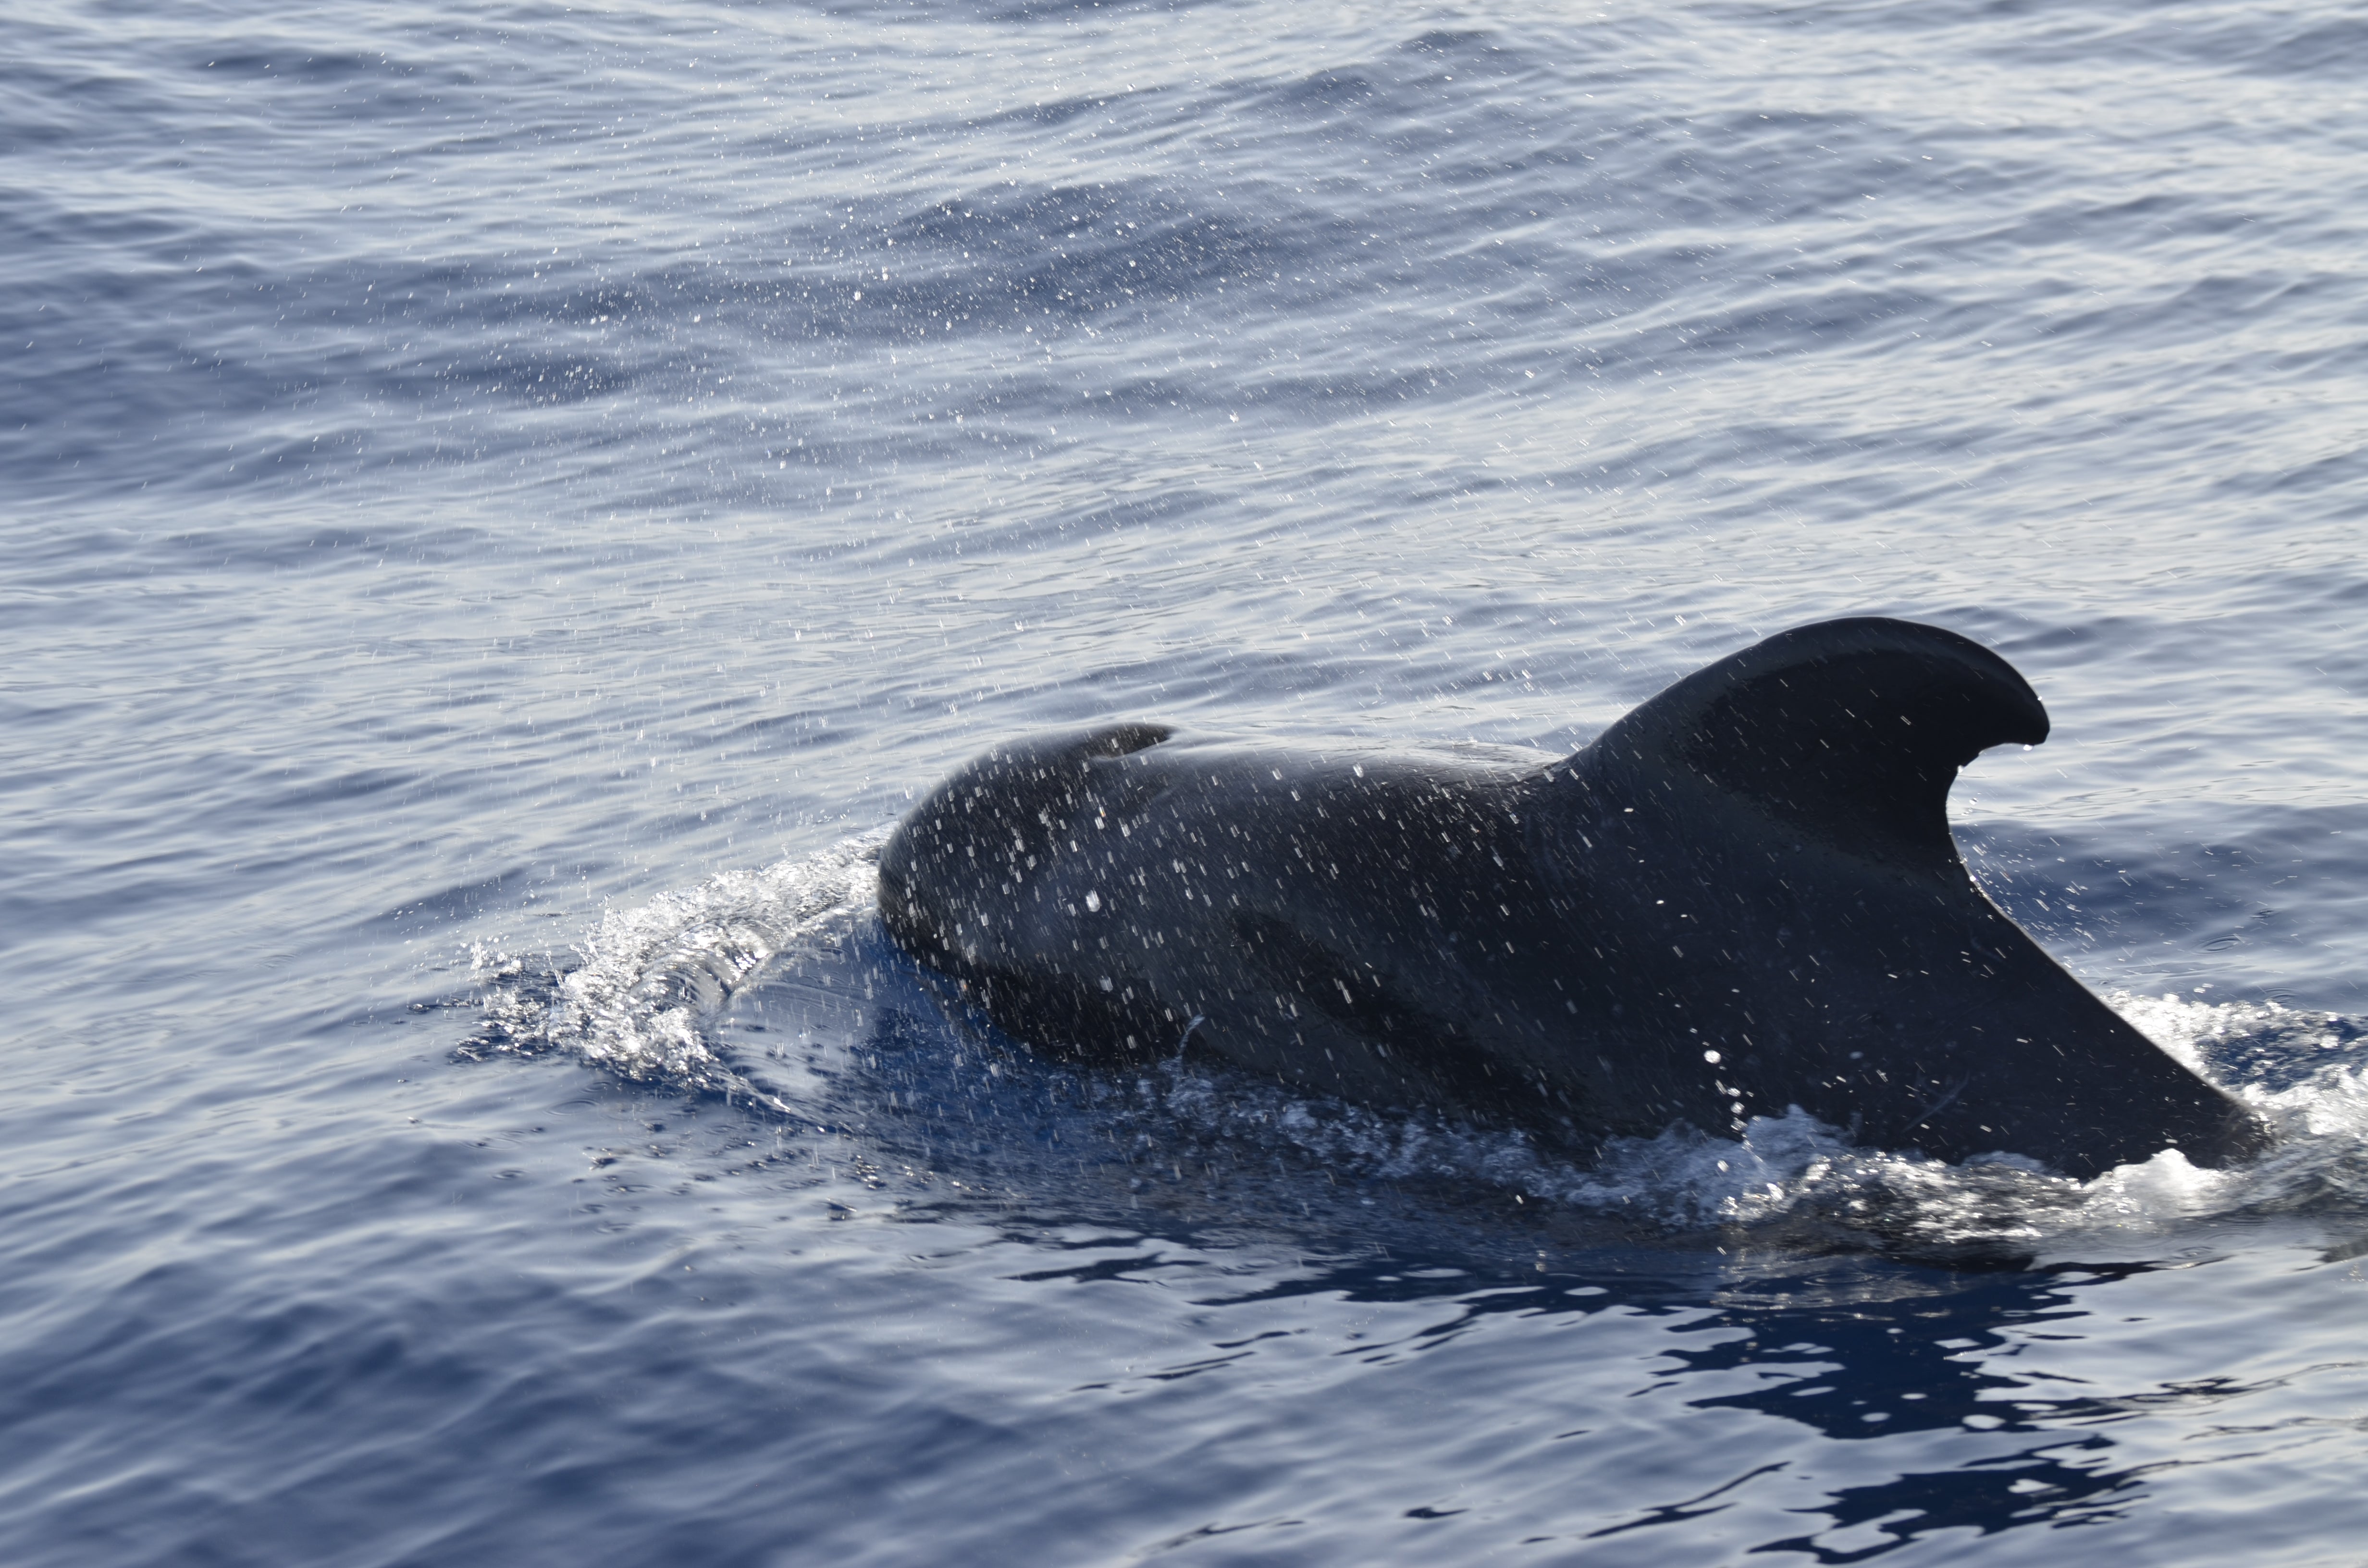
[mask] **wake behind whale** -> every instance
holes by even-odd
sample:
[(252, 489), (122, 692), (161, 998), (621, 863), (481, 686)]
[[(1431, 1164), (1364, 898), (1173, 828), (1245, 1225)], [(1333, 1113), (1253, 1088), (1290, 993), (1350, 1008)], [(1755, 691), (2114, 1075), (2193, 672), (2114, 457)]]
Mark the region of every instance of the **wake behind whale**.
[(1782, 632), (1675, 684), (1571, 757), (1521, 766), (1419, 758), (1353, 760), (1184, 736), (1160, 725), (1123, 724), (1000, 748), (972, 763), (916, 806), (882, 851), (879, 907), (889, 930), (917, 959), (960, 979), (994, 1021), (1028, 1042), (1092, 1060), (1141, 1061), (1195, 1049), (1249, 1072), (1372, 1105), (1436, 1108), (1520, 1122), (1581, 1154), (1679, 1125), (1728, 1131), (1795, 1107), (1867, 1143), (1957, 1160), (1990, 1151), (2024, 1155), (2084, 1177), (2175, 1146), (2198, 1165), (2220, 1165), (2258, 1152), (2266, 1135), (2253, 1115), (2154, 1045), (2076, 982), (1980, 892), (1949, 836), (1944, 801), (1958, 769), (1989, 745), (2044, 741), (2048, 719), (2028, 684), (1995, 653), (1944, 630), (1857, 618)]

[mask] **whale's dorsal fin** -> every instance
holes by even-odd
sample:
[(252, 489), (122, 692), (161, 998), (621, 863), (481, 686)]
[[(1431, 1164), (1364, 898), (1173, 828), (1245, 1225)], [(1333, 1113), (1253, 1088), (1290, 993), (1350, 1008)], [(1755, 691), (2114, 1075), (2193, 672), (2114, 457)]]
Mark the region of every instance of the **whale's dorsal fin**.
[(1682, 772), (1747, 801), (1839, 847), (1918, 860), (1957, 861), (1946, 823), (1946, 795), (1958, 769), (1992, 744), (2044, 742), (2050, 729), (2045, 711), (2028, 684), (2003, 658), (1964, 637), (1934, 627), (1882, 618), (1856, 618), (1813, 624), (1778, 634), (1680, 680), (1625, 716), (1571, 761), (1574, 769), (1629, 776)]

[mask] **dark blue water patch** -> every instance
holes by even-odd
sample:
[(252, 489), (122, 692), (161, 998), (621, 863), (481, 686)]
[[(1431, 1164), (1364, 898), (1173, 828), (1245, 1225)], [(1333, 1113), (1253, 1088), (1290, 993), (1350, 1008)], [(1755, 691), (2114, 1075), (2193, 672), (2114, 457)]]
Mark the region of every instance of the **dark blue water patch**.
[(1953, 1471), (1911, 1473), (1881, 1484), (1842, 1488), (1827, 1513), (1832, 1528), (1877, 1524), (1887, 1541), (1842, 1552), (1821, 1547), (1810, 1533), (1762, 1543), (1754, 1550), (1810, 1554), (1822, 1563), (1856, 1562), (1911, 1544), (1926, 1534), (1972, 1526), (1985, 1538), (2016, 1527), (2041, 1526), (2056, 1528), (2104, 1525), (2124, 1517), (2136, 1503), (2145, 1466), (2111, 1467), (2110, 1440), (2096, 1437), (2075, 1438), (2066, 1437)]
[[(1675, 1356), (1688, 1372), (1700, 1374), (1747, 1367), (1762, 1368), (1763, 1389), (1700, 1402), (1704, 1408), (1737, 1407), (1810, 1426), (1839, 1441), (1861, 1441), (1893, 1432), (1959, 1428), (1970, 1415), (1985, 1418), (1994, 1430), (2033, 1431), (2038, 1407), (2002, 1403), (1992, 1396), (2028, 1387), (1979, 1353), (2004, 1347), (2000, 1326), (2073, 1322), (2085, 1315), (2050, 1273), (1899, 1274), (1861, 1264), (1854, 1279), (1842, 1270), (1792, 1278), (1756, 1278), (1734, 1293), (1734, 1303), (1678, 1331)], [(2100, 1414), (2076, 1398), (2081, 1415)], [(1873, 1301), (1855, 1298), (1859, 1290), (1874, 1295)]]

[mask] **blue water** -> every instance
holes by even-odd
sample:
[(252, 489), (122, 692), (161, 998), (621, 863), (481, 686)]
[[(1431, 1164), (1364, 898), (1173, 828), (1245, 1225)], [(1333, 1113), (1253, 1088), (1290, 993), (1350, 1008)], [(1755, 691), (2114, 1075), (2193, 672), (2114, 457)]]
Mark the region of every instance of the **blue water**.
[[(2368, 20), (2335, 4), (1368, 5), (268, 5), (20, 0), (0, 22), (0, 1556), (13, 1564), (1917, 1562), (2328, 1563), (2358, 1554), (2368, 1448)], [(1850, 612), (1930, 619), (1998, 647), (2050, 704), (2055, 738), (1978, 761), (1952, 801), (1959, 835), (1992, 895), (2143, 1028), (2262, 1107), (2283, 1136), (2256, 1168), (2199, 1174), (2169, 1155), (2083, 1186), (2006, 1164), (1955, 1169), (1850, 1147), (1800, 1118), (1761, 1119), (1740, 1143), (1673, 1133), (1579, 1171), (1501, 1131), (1292, 1098), (1192, 1060), (1127, 1074), (1054, 1065), (963, 1017), (880, 937), (868, 870), (885, 825), (973, 750), (1028, 731), (1124, 714), (1292, 742), (1570, 748), (1673, 677), (1782, 626)]]

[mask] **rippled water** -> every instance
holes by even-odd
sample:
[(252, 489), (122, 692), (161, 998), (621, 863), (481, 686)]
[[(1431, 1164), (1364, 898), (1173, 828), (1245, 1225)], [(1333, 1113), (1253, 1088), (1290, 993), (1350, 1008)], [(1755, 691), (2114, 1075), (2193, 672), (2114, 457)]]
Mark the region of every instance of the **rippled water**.
[[(2017, 1561), (2076, 1550), (2155, 1563), (2348, 1561), (2360, 1540), (2368, 1227), (2362, 511), (2368, 511), (2368, 146), (2356, 108), (2368, 24), (2344, 7), (2128, 4), (1265, 8), (1235, 5), (170, 7), (36, 0), (0, 20), (0, 508), (6, 1062), (0, 1331), (0, 1537), (11, 1563), (796, 1562)], [(883, 941), (869, 900), (880, 835), (912, 797), (990, 741), (1119, 714), (1256, 737), (1571, 747), (1673, 677), (1782, 626), (1858, 611), (1935, 620), (1998, 646), (2051, 706), (2049, 744), (1984, 757), (1956, 789), (1957, 832), (1993, 896), (2144, 1028), (2263, 1107), (2283, 1137), (2255, 1168), (2208, 1174), (2167, 1156), (2083, 1186), (2009, 1163), (1952, 1168), (1850, 1147), (1801, 1118), (1762, 1119), (1742, 1144), (1672, 1133), (1579, 1171), (1503, 1132), (1289, 1097), (1184, 1058), (1148, 1074), (1059, 1067), (971, 1019)]]

